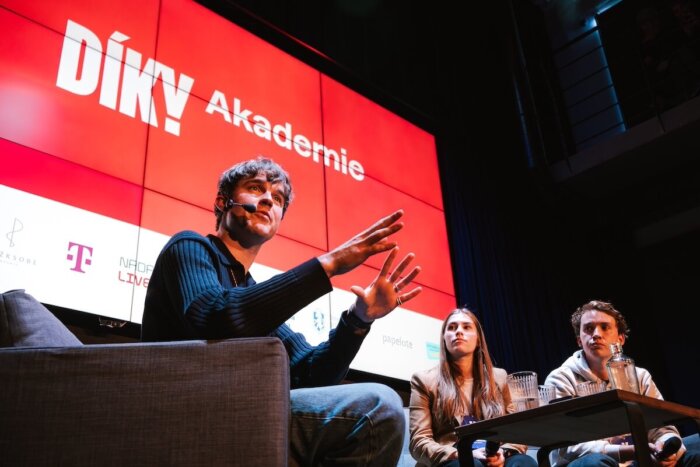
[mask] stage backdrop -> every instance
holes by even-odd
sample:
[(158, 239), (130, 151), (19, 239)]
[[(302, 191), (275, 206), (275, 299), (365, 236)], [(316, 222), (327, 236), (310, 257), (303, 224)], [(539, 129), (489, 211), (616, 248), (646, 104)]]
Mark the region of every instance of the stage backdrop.
[[(434, 137), (426, 131), (200, 5), (188, 0), (65, 0), (60, 2), (0, 0), (0, 164), (1, 241), (0, 248), (0, 290), (24, 288), (43, 302), (125, 321), (140, 323), (146, 289), (156, 257), (170, 235), (185, 228), (205, 234), (215, 231), (212, 207), (219, 175), (234, 163), (261, 154), (273, 158), (289, 171), (297, 193), (278, 234), (262, 251), (252, 272), (258, 282), (335, 247), (382, 216), (401, 207), (406, 227), (396, 237), (404, 254), (412, 250), (423, 270), (415, 282), (425, 289), (421, 295), (374, 325), (352, 368), (407, 380), (415, 370), (436, 364), (440, 319), (456, 305)], [(294, 316), (288, 323), (314, 343), (323, 341), (353, 297), (349, 286), (369, 284), (385, 257), (381, 255), (333, 281), (334, 290)]]

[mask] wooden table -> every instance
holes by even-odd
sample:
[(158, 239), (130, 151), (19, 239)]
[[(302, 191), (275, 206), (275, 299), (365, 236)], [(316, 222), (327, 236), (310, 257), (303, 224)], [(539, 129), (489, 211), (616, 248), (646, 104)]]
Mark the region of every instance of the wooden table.
[(583, 442), (631, 433), (634, 441), (636, 458), (640, 467), (652, 466), (646, 431), (651, 428), (669, 425), (688, 420), (694, 420), (696, 429), (700, 432), (700, 410), (698, 409), (621, 390), (610, 390), (588, 396), (576, 397), (544, 406), (466, 425), (456, 428), (460, 466), (473, 467), (472, 444), (474, 440), (479, 439), (526, 444), (539, 447), (537, 456), (539, 465), (549, 467), (549, 454), (551, 450)]

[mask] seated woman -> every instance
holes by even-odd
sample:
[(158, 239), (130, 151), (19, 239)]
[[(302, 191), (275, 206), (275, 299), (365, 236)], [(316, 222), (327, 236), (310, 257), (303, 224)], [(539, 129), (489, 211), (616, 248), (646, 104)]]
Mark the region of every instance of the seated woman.
[[(440, 348), (440, 362), (438, 366), (414, 374), (411, 381), (410, 414), (410, 452), (420, 466), (459, 467), (458, 454), (455, 444), (457, 440), (454, 430), (459, 425), (496, 417), (515, 411), (506, 383), (506, 370), (493, 367), (482, 328), (474, 313), (464, 307), (452, 311), (445, 319), (442, 326)], [(494, 455), (487, 455), (483, 446), (473, 450), (474, 463), (476, 467), (518, 466), (537, 467), (536, 460), (524, 454), (526, 445), (503, 444)]]

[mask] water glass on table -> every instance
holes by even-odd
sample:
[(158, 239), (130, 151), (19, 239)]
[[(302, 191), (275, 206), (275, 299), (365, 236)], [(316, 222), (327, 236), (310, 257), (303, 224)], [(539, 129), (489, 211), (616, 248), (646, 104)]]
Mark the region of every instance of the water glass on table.
[(576, 384), (576, 394), (579, 396), (584, 396), (598, 393), (606, 390), (606, 384), (602, 381), (598, 382), (590, 381), (582, 382)]
[(539, 401), (539, 405), (542, 406), (547, 405), (551, 400), (555, 398), (556, 394), (556, 389), (554, 386), (544, 385), (540, 385), (538, 388)]
[(539, 398), (538, 391), (537, 374), (532, 371), (521, 371), (507, 375), (507, 382), (511, 398), (515, 406), (515, 410), (519, 412), (525, 410), (539, 407)]

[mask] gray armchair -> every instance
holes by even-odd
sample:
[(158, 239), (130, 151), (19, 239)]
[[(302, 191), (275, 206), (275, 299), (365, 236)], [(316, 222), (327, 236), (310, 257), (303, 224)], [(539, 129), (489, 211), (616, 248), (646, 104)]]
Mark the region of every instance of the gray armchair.
[[(77, 465), (184, 465), (189, 466), (244, 465), (287, 466), (289, 411), (289, 369), (286, 351), (278, 338), (264, 338), (206, 341), (82, 345), (77, 341), (69, 347), (72, 334), (39, 303), (23, 291), (12, 291), (0, 295), (0, 439), (0, 465)], [(52, 348), (52, 337), (60, 346)]]

